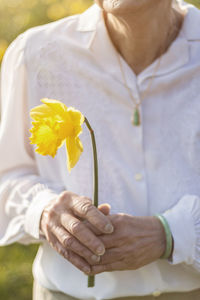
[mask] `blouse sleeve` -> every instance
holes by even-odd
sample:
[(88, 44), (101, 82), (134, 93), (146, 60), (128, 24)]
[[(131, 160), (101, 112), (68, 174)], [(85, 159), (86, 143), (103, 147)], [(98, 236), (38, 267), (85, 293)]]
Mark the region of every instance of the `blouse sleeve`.
[(200, 272), (200, 197), (196, 195), (192, 195), (188, 194), (183, 196), (175, 206), (163, 213), (163, 215), (167, 220), (169, 224), (174, 240), (174, 249), (172, 257), (172, 261), (169, 261), (170, 264), (175, 265), (180, 263), (184, 263), (190, 266), (194, 269)]
[(28, 119), (27, 98), (28, 100), (27, 85), (27, 71), (25, 59), (25, 37), (26, 33), (18, 36), (16, 40), (12, 42), (6, 52), (2, 63), (0, 89), (1, 111), (0, 138), (0, 245), (6, 245), (17, 241), (26, 244), (40, 241), (41, 238), (39, 230), (39, 225), (41, 214), (45, 206), (56, 197), (64, 188), (60, 183), (54, 182), (50, 182), (38, 175), (38, 173), (33, 151), (29, 143)]

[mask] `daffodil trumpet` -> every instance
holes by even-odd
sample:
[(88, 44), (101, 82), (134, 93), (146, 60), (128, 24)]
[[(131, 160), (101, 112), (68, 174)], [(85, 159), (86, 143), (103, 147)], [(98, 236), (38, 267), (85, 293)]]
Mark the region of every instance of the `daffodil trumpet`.
[[(67, 155), (67, 168), (69, 172), (77, 163), (83, 150), (83, 146), (78, 136), (82, 133), (82, 129), (81, 125), (85, 122), (90, 132), (92, 142), (94, 167), (93, 168), (93, 204), (98, 208), (98, 167), (97, 152), (94, 132), (87, 118), (79, 111), (72, 107), (68, 107), (60, 101), (53, 99), (44, 98), (40, 101), (44, 104), (31, 108), (30, 115), (33, 120), (32, 123), (33, 127), (29, 130), (32, 134), (30, 138), (30, 144), (37, 144), (36, 152), (42, 155), (48, 155), (55, 157), (58, 149), (65, 143)], [(88, 276), (88, 287), (94, 287), (95, 281), (95, 276)]]

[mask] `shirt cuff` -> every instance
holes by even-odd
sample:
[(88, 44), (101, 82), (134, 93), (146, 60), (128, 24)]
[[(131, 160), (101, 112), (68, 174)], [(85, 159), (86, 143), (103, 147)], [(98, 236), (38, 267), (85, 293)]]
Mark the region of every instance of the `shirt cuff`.
[(25, 231), (30, 235), (36, 239), (43, 239), (40, 229), (40, 221), (42, 213), (45, 207), (46, 206), (54, 199), (59, 196), (58, 195), (52, 191), (47, 189), (47, 190), (40, 191), (33, 199), (31, 203), (26, 212), (25, 219)]
[(186, 195), (172, 208), (166, 211), (162, 214), (166, 219), (169, 225), (174, 241), (174, 248), (172, 258), (168, 260), (170, 264), (174, 265), (185, 262), (187, 264), (192, 264), (194, 260), (195, 254), (195, 245), (196, 241), (195, 226), (193, 217), (191, 209), (192, 203), (195, 197), (191, 195)]

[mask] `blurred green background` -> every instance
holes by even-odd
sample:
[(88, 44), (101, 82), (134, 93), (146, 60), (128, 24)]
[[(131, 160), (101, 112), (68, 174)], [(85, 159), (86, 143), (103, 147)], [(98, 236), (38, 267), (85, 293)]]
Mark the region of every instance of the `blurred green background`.
[[(82, 12), (90, 6), (94, 2), (91, 0), (0, 0), (0, 63), (10, 42), (18, 36), (22, 32), (31, 27), (54, 21), (63, 17)], [(31, 274), (32, 263), (37, 250), (37, 245), (24, 246), (19, 244), (15, 244), (10, 246), (0, 248), (0, 299), (5, 300), (31, 300), (32, 286), (32, 272)], [(200, 8), (200, 0), (187, 0), (191, 3)]]
[(10, 42), (22, 32), (31, 27), (51, 22), (70, 15), (80, 13), (89, 7), (93, 2), (92, 0), (0, 0), (0, 62)]

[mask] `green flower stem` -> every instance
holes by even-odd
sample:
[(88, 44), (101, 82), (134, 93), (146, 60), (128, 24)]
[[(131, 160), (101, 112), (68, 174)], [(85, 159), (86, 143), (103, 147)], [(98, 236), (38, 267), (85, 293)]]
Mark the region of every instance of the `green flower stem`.
[[(92, 142), (93, 152), (93, 159), (94, 163), (93, 174), (93, 203), (95, 207), (98, 207), (98, 167), (97, 152), (95, 139), (94, 132), (89, 123), (86, 117), (85, 118), (85, 122), (90, 132)], [(94, 287), (95, 283), (95, 277), (93, 276), (88, 276), (88, 287)]]

